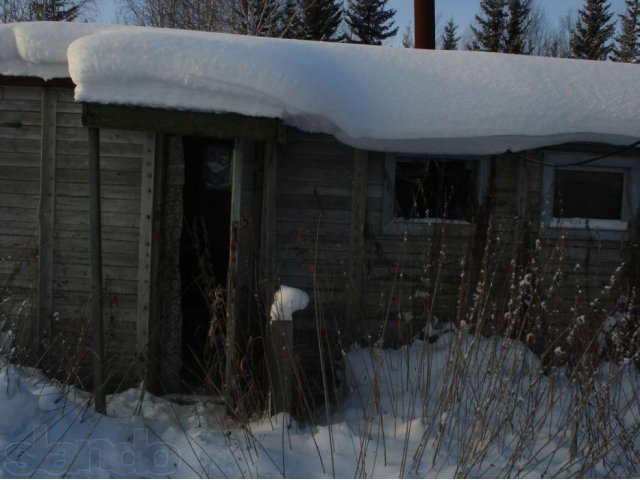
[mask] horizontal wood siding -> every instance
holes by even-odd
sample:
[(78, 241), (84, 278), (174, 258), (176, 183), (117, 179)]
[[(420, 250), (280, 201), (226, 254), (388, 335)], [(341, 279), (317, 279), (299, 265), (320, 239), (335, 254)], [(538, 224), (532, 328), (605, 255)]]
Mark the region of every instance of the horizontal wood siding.
[(337, 303), (343, 303), (348, 255), (351, 200), (351, 180), (353, 161), (353, 150), (329, 136), (305, 134), (290, 128), (287, 132), (287, 142), (278, 164), (276, 197), (277, 225), (277, 261), (276, 270), (280, 283), (303, 289), (323, 299), (325, 306), (338, 307)]
[[(565, 328), (567, 323), (578, 316), (592, 312), (590, 303), (597, 298), (605, 305), (612, 306), (620, 295), (627, 295), (630, 287), (639, 280), (635, 277), (637, 266), (637, 239), (632, 237), (638, 233), (630, 232), (631, 240), (604, 240), (596, 235), (592, 238), (580, 238), (580, 233), (569, 229), (563, 230), (564, 240), (558, 238), (558, 231), (545, 231), (540, 228), (541, 211), (547, 207), (542, 196), (542, 166), (535, 162), (541, 162), (545, 159), (541, 153), (529, 152), (526, 157), (532, 160), (526, 163), (528, 182), (528, 209), (527, 226), (533, 239), (540, 238), (542, 242), (541, 258), (557, 260), (560, 247), (564, 255), (562, 267), (555, 261), (546, 261), (545, 270), (548, 275), (561, 271), (561, 282), (556, 293), (561, 301), (561, 310), (554, 320), (551, 330), (553, 335)], [(600, 145), (583, 145), (556, 146), (547, 150), (586, 153), (592, 158), (618, 150), (614, 147), (604, 147)], [(613, 275), (621, 266), (617, 287), (610, 292), (605, 288), (609, 283)], [(617, 154), (617, 156), (627, 156), (640, 162), (640, 153), (636, 150)], [(571, 312), (574, 307), (576, 312)], [(604, 317), (597, 320), (603, 321)]]
[[(286, 133), (286, 143), (278, 162), (276, 194), (276, 276), (279, 283), (305, 290), (313, 300), (304, 311), (297, 313), (293, 331), (294, 350), (314, 395), (323, 391), (318, 356), (323, 355), (327, 361), (331, 361), (331, 349), (335, 348), (341, 332), (345, 331), (345, 315), (348, 291), (349, 252), (354, 156), (354, 150), (325, 135), (303, 133), (289, 128)], [(318, 345), (318, 328), (323, 341), (322, 354)]]
[(38, 242), (38, 210), (40, 186), (40, 173), (42, 89), (38, 87), (14, 87), (0, 86), (0, 124), (16, 126), (0, 126), (0, 329), (10, 329), (19, 334), (31, 334), (30, 322), (37, 314)]
[[(140, 132), (101, 130), (101, 162), (104, 313), (106, 360), (106, 376), (112, 387), (127, 386), (133, 376), (138, 373), (135, 367), (139, 237), (141, 176), (144, 134)], [(56, 181), (54, 252), (54, 311), (58, 313), (54, 327), (63, 336), (75, 330), (88, 338), (89, 332), (86, 328), (90, 303), (89, 205), (88, 196), (88, 133), (81, 120), (82, 106), (74, 103), (71, 90), (60, 91), (58, 102), (57, 131)]]

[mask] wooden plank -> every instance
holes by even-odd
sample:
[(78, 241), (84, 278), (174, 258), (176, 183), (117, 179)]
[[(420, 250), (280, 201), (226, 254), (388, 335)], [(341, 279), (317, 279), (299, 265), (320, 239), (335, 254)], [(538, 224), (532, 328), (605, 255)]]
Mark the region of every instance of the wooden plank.
[(100, 189), (100, 131), (96, 128), (89, 128), (89, 192), (91, 244), (91, 291), (92, 297), (90, 318), (92, 335), (93, 359), (93, 379), (94, 403), (96, 412), (102, 414), (106, 413), (106, 396), (104, 388), (104, 351), (103, 328), (103, 308), (102, 297), (103, 293), (102, 272), (102, 263)]
[[(82, 293), (91, 293), (91, 285), (87, 278), (69, 278), (61, 276), (54, 278), (54, 290), (56, 297), (60, 291)], [(108, 300), (113, 294), (131, 294), (137, 290), (137, 281), (129, 281), (114, 279), (103, 278), (104, 283), (103, 292), (103, 296)]]
[(6, 166), (9, 167), (31, 167), (38, 168), (40, 167), (41, 155), (34, 153), (17, 153), (6, 153), (0, 154), (0, 167)]
[[(101, 149), (103, 144), (114, 143), (123, 143), (137, 145), (144, 145), (145, 141), (145, 138), (143, 133), (139, 131), (132, 131), (108, 129), (101, 129)], [(86, 142), (86, 128), (80, 124), (78, 127), (58, 126), (58, 136), (65, 139), (67, 141)]]
[(244, 138), (268, 141), (278, 141), (282, 138), (283, 132), (280, 120), (257, 117), (250, 117), (234, 114), (219, 114), (171, 110), (156, 108), (117, 106), (86, 103), (83, 107), (83, 123), (87, 126), (98, 126), (102, 128), (112, 128), (128, 130), (146, 130), (167, 133), (204, 136), (227, 139), (232, 138)]
[[(0, 222), (0, 235), (18, 235), (30, 237), (32, 238), (37, 236), (37, 226), (32, 222), (19, 221), (15, 221), (11, 222), (7, 221), (8, 222)], [(0, 195), (0, 202), (2, 202), (2, 198)]]
[[(122, 213), (112, 212), (102, 212), (102, 220), (104, 224), (108, 226), (127, 227), (135, 228), (139, 227), (139, 214), (135, 213), (121, 212)], [(56, 215), (56, 225), (89, 225), (89, 216), (90, 208), (82, 211), (77, 211), (59, 210)]]
[[(351, 198), (351, 183), (346, 181), (340, 182), (335, 180), (335, 177), (332, 181), (329, 176), (324, 183), (316, 179), (296, 180), (282, 179), (281, 181), (279, 175), (278, 193), (292, 195), (306, 195), (312, 197), (334, 196), (338, 197)], [(347, 178), (351, 176), (350, 174)]]
[(32, 87), (10, 86), (3, 84), (0, 88), (0, 102), (6, 100), (30, 100), (40, 102), (42, 99), (43, 93), (43, 89), (39, 87)]
[[(106, 171), (113, 170), (123, 172), (135, 172), (139, 174), (141, 170), (141, 163), (139, 159), (135, 159), (124, 157), (115, 157), (106, 155), (101, 157), (101, 167), (102, 171)], [(88, 163), (86, 155), (58, 155), (57, 160), (57, 164), (60, 168), (69, 169), (79, 169), (84, 170), (88, 168)]]
[(353, 328), (357, 315), (361, 312), (364, 272), (364, 257), (365, 239), (364, 235), (366, 216), (367, 184), (368, 176), (368, 155), (366, 151), (355, 149), (354, 154), (353, 165), (353, 179), (350, 234), (349, 247), (348, 280), (348, 285), (351, 295), (351, 301), (347, 303), (345, 319), (346, 334), (349, 341), (353, 338)]
[(42, 95), (42, 142), (40, 192), (40, 203), (38, 213), (39, 237), (38, 297), (38, 313), (37, 332), (40, 342), (51, 330), (51, 320), (53, 313), (53, 270), (54, 260), (53, 256), (55, 216), (56, 174), (56, 125), (57, 103), (57, 89), (44, 87)]
[(58, 125), (64, 127), (75, 127), (80, 128), (84, 127), (82, 123), (82, 115), (77, 113), (67, 113), (58, 111), (57, 121)]
[[(0, 169), (0, 178), (4, 181), (10, 180), (13, 181), (29, 181), (34, 182), (39, 186), (40, 174), (40, 167), (10, 167), (2, 166)], [(40, 148), (39, 145), (37, 154), (40, 155)], [(3, 155), (1, 152), (0, 156)]]
[(138, 367), (141, 380), (147, 379), (149, 367), (149, 349), (150, 321), (152, 294), (152, 266), (154, 211), (154, 188), (156, 181), (156, 135), (147, 131), (144, 135), (144, 145), (142, 163), (142, 171), (140, 191), (139, 232), (137, 291), (138, 296), (136, 330), (136, 355), (139, 363)]
[(271, 306), (271, 301), (276, 289), (275, 267), (276, 245), (276, 213), (278, 153), (276, 144), (270, 142), (265, 145), (264, 170), (261, 232), (262, 271), (261, 278), (265, 283), (264, 299), (267, 306)]
[(15, 138), (0, 138), (0, 153), (40, 153), (40, 138), (29, 138), (25, 139)]
[[(123, 285), (135, 286), (138, 279), (138, 268), (130, 264), (121, 266), (106, 265), (106, 261), (103, 267), (103, 278), (107, 279), (109, 278), (121, 281), (130, 282)], [(53, 272), (56, 278), (89, 280), (91, 275), (89, 263), (76, 264), (72, 263), (64, 263), (55, 265)], [(136, 287), (128, 289), (128, 293), (135, 295), (137, 291)]]
[(0, 167), (0, 192), (8, 194), (16, 194), (39, 195), (39, 182), (31, 180), (9, 180), (4, 178), (4, 169)]
[(61, 112), (70, 114), (81, 115), (82, 113), (82, 106), (80, 103), (68, 102), (60, 102), (58, 106), (58, 111)]
[(74, 93), (73, 89), (61, 89), (58, 97), (58, 101), (61, 103), (76, 103), (74, 97)]
[[(137, 265), (138, 255), (137, 250), (139, 245), (135, 242), (129, 250), (135, 250), (135, 253), (129, 252), (120, 252), (108, 251), (104, 252), (104, 262), (105, 268), (108, 266), (126, 266)], [(56, 249), (54, 258), (55, 264), (70, 264), (75, 263), (77, 264), (88, 265), (90, 261), (90, 255), (87, 247), (83, 250), (72, 250), (74, 249), (64, 250)], [(85, 240), (83, 243), (87, 243)], [(121, 245), (121, 242), (117, 244)]]
[[(126, 172), (108, 171), (101, 171), (102, 175), (101, 181), (103, 186), (108, 186), (112, 185), (120, 187), (126, 186), (129, 187), (134, 187), (139, 193), (140, 177), (139, 172)], [(86, 186), (86, 171), (81, 169), (72, 169), (58, 168), (57, 176), (60, 183), (84, 183)], [(139, 157), (137, 157), (135, 161), (139, 161)], [(66, 195), (71, 192), (65, 191)]]
[[(261, 235), (261, 246), (265, 285), (265, 307), (269, 310), (277, 288), (276, 269), (276, 212), (278, 153), (278, 146), (273, 142), (268, 142), (265, 147)], [(271, 372), (269, 376), (271, 380), (271, 399), (274, 412), (285, 411), (290, 411), (292, 383), (293, 340), (292, 321), (270, 321), (267, 331), (267, 346)]]
[(41, 100), (26, 100), (14, 99), (16, 100), (8, 99), (0, 99), (0, 111), (9, 111), (32, 112), (41, 112)]
[(33, 220), (35, 226), (37, 223), (37, 209), (22, 208), (14, 207), (8, 207), (0, 206), (0, 222), (9, 221), (18, 221)]
[[(138, 214), (140, 207), (140, 201), (136, 199), (111, 199), (103, 197), (103, 212), (114, 212)], [(60, 195), (58, 195), (55, 200), (56, 209), (71, 211), (80, 211), (84, 212), (88, 211), (88, 203), (86, 198), (78, 197), (71, 197)]]
[(14, 121), (0, 122), (0, 139), (40, 140), (41, 130), (40, 126), (30, 126), (22, 124), (19, 119)]
[(231, 186), (230, 236), (229, 263), (227, 277), (227, 309), (225, 355), (226, 353), (225, 374), (227, 389), (226, 393), (230, 400), (239, 387), (236, 374), (239, 360), (237, 356), (238, 327), (242, 308), (241, 302), (245, 301), (239, 291), (241, 284), (243, 287), (246, 279), (241, 278), (240, 268), (239, 239), (241, 224), (241, 209), (243, 196), (242, 185), (242, 179), (244, 164), (248, 160), (247, 156), (252, 149), (248, 140), (236, 139), (233, 152), (233, 160)]
[(282, 207), (285, 208), (291, 205), (295, 205), (299, 208), (306, 209), (313, 209), (321, 211), (330, 210), (349, 211), (351, 204), (351, 199), (346, 196), (332, 196), (322, 195), (324, 196), (294, 195), (284, 194), (278, 193), (276, 203), (278, 208)]
[[(103, 199), (135, 199), (139, 200), (140, 194), (139, 181), (134, 185), (120, 185), (116, 184), (108, 185), (103, 184), (101, 193)], [(58, 175), (58, 190), (64, 192), (65, 196), (88, 198), (88, 186), (86, 182), (79, 182), (60, 181), (60, 175)], [(1, 180), (0, 182), (0, 189), (3, 188)]]
[[(123, 255), (127, 259), (129, 255), (138, 253), (138, 246), (137, 242), (111, 241), (104, 239), (103, 244), (103, 251), (106, 256), (114, 254), (114, 256)], [(61, 239), (56, 237), (54, 240), (54, 248), (56, 255), (60, 252), (76, 252), (80, 253), (84, 252), (85, 254), (90, 250), (86, 240), (77, 240)]]
[[(103, 146), (101, 143), (101, 154), (103, 153), (107, 156), (115, 156), (131, 158), (139, 158), (142, 154), (142, 144), (126, 143), (105, 143)], [(58, 143), (59, 153), (63, 155), (86, 155), (89, 149), (89, 144), (85, 141), (69, 141), (60, 139)], [(0, 139), (0, 148), (2, 145), (2, 139)]]
[[(139, 239), (139, 229), (131, 227), (116, 227), (103, 225), (102, 236), (103, 240), (108, 240), (118, 242), (135, 243), (137, 246)], [(54, 238), (64, 240), (74, 240), (89, 241), (89, 229), (84, 226), (73, 226), (58, 225), (54, 234)], [(0, 225), (0, 232), (2, 232), (2, 225)]]
[(35, 209), (38, 208), (40, 201), (40, 197), (36, 195), (32, 195), (8, 194), (0, 193), (0, 205), (7, 207), (27, 208), (31, 209), (31, 208)]

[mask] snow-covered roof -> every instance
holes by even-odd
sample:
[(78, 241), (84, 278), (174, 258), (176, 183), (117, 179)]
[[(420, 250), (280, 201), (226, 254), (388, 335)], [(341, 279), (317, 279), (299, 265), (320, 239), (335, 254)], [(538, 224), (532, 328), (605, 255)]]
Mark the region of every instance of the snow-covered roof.
[(412, 153), (490, 154), (574, 141), (595, 141), (626, 145), (640, 139), (640, 67), (635, 65), (460, 51), (446, 52), (300, 41), (151, 28), (61, 23), (0, 24), (0, 74), (49, 78), (70, 76), (76, 85), (76, 100), (84, 101), (242, 114), (283, 119), (285, 123), (304, 130), (332, 134), (345, 143), (361, 148)]

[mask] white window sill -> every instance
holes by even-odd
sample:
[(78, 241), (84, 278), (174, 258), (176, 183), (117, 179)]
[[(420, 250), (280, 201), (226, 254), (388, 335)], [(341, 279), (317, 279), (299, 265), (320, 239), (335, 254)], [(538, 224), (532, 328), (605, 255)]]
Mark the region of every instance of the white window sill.
[(459, 234), (466, 234), (476, 224), (463, 220), (458, 220), (438, 218), (418, 218), (414, 219), (394, 218), (393, 220), (385, 224), (383, 228), (383, 233), (399, 235), (406, 234), (413, 235), (436, 234), (441, 228), (445, 228), (449, 231), (459, 232)]
[(449, 219), (443, 218), (428, 217), (424, 218), (415, 218), (407, 219), (400, 217), (393, 218), (393, 222), (404, 224), (413, 224), (428, 225), (435, 224), (439, 225), (442, 224), (465, 225), (472, 225), (472, 223), (464, 220)]
[(612, 231), (628, 231), (628, 222), (620, 220), (601, 219), (579, 218), (550, 218), (549, 227), (556, 228), (561, 228), (573, 230), (589, 230)]

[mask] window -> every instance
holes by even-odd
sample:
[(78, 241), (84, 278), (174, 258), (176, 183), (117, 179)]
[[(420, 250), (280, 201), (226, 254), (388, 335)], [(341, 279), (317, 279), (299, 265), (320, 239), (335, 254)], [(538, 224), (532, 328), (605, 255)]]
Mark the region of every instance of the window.
[(383, 221), (386, 233), (401, 233), (405, 231), (412, 233), (423, 233), (427, 224), (444, 222), (462, 224), (472, 224), (474, 211), (483, 202), (488, 181), (489, 159), (482, 157), (459, 158), (455, 157), (440, 157), (387, 154), (385, 165), (385, 188), (383, 212)]
[[(638, 210), (639, 189), (637, 160), (629, 158), (612, 157), (580, 165), (575, 165), (595, 155), (549, 153), (544, 156), (545, 162), (543, 177), (542, 201), (544, 206), (543, 223), (552, 228), (563, 228), (578, 231), (625, 232), (628, 228), (628, 223)], [(613, 238), (623, 235), (613, 233), (609, 235)]]

